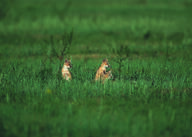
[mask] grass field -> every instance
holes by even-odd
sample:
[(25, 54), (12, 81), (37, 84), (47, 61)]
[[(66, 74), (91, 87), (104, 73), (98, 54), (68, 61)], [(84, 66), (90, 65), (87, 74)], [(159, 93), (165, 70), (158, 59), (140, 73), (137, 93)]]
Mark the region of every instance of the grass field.
[[(44, 136), (51, 137), (68, 137), (72, 136), (83, 137), (192, 137), (192, 62), (192, 2), (189, 0), (163, 0), (159, 1), (153, 0), (75, 0), (33, 0), (29, 1), (21, 0), (0, 0), (0, 137), (40, 137)], [(113, 79), (108, 81), (104, 84), (94, 82), (94, 78), (97, 70), (104, 58), (108, 58), (112, 71)], [(73, 66), (71, 70), (73, 80), (69, 82), (62, 79), (61, 74), (61, 66), (67, 57), (71, 57)], [(64, 52), (64, 59), (59, 58)], [(66, 48), (63, 53), (63, 48)]]

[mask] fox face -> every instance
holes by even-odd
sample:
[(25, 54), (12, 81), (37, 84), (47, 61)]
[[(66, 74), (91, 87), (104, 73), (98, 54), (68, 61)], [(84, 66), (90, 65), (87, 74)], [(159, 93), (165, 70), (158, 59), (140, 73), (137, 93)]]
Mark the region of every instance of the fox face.
[(110, 67), (108, 60), (109, 59), (104, 59), (101, 65), (102, 67), (106, 68)]
[(64, 66), (69, 69), (70, 68), (72, 67), (71, 62), (71, 60), (67, 60), (67, 58), (64, 63)]

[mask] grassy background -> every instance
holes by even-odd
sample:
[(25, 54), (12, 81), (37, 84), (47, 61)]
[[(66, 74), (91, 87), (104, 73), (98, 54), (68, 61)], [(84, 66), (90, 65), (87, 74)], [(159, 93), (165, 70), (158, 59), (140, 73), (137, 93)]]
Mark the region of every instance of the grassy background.
[[(192, 110), (191, 112), (192, 96), (192, 67), (191, 63), (192, 59), (192, 20), (191, 16), (192, 8), (192, 2), (189, 0), (164, 0), (160, 1), (152, 0), (81, 0), (56, 0), (35, 0), (31, 1), (17, 0), (0, 0), (0, 136), (13, 136), (17, 137), (31, 136), (35, 137), (40, 136), (80, 136), (84, 137), (89, 136), (109, 136), (113, 137), (120, 136), (131, 136), (135, 137), (144, 136), (185, 136), (187, 137), (192, 136)], [(61, 78), (60, 69), (61, 62), (54, 56), (53, 48), (58, 53), (62, 48), (62, 38), (73, 30), (73, 38), (67, 56), (71, 56), (73, 67), (71, 71), (73, 79), (71, 82), (67, 82)], [(109, 62), (112, 67), (114, 79), (109, 81), (104, 85), (93, 81), (96, 71), (104, 57), (109, 58)], [(127, 54), (126, 60), (122, 64), (121, 72), (119, 72), (119, 64), (116, 62)], [(129, 50), (122, 50), (118, 57), (117, 52), (121, 45)], [(51, 60), (47, 59), (49, 56)]]

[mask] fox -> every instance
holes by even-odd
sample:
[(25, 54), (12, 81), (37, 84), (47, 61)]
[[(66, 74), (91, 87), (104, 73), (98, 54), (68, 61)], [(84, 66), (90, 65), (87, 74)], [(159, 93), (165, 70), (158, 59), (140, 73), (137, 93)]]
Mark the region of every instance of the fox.
[(71, 64), (71, 60), (68, 60), (66, 58), (63, 66), (62, 69), (62, 76), (65, 80), (70, 81), (68, 80), (72, 80), (72, 78), (71, 74), (69, 70), (72, 66)]
[(96, 73), (95, 80), (95, 81), (99, 81), (99, 80), (103, 83), (107, 80), (111, 78), (112, 78), (112, 71), (111, 70), (107, 72), (106, 69), (106, 68), (110, 67), (108, 60), (109, 59), (104, 59), (102, 62), (101, 66), (99, 68)]

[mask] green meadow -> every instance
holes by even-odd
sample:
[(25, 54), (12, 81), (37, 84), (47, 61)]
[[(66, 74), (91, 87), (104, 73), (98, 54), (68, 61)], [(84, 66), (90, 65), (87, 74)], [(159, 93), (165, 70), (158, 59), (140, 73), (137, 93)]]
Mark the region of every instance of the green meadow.
[[(192, 2), (187, 0), (82, 0), (0, 0), (0, 137), (69, 137), (73, 136), (82, 137), (192, 137), (192, 63)], [(94, 82), (95, 75), (104, 58), (108, 58), (111, 67), (113, 78), (107, 81), (103, 84), (99, 82)], [(65, 58), (70, 58), (72, 62), (72, 67), (70, 71), (72, 75), (72, 80), (68, 81), (64, 80), (61, 75), (61, 68), (64, 62)]]

